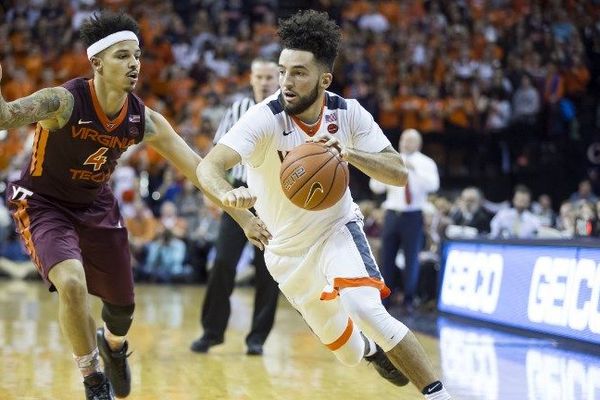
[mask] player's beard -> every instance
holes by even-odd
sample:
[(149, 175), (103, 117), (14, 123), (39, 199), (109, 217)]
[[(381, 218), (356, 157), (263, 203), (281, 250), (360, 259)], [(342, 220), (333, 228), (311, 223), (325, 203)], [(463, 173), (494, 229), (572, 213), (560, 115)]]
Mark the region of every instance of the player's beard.
[(305, 111), (318, 99), (319, 95), (319, 82), (317, 82), (314, 88), (308, 95), (304, 96), (298, 96), (296, 104), (292, 106), (284, 100), (284, 109), (288, 114), (293, 115), (299, 115)]

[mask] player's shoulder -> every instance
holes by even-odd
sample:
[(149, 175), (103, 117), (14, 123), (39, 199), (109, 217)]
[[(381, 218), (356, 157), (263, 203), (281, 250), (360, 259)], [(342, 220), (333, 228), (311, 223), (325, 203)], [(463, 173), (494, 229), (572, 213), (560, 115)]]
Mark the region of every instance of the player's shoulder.
[(277, 90), (276, 92), (266, 98), (255, 106), (255, 108), (265, 111), (268, 110), (271, 115), (275, 116), (279, 116), (284, 114), (284, 107), (280, 95), (280, 90)]
[(350, 105), (352, 108), (352, 99), (346, 99), (339, 95), (333, 92), (325, 91), (325, 105), (328, 110), (347, 110)]
[(61, 85), (59, 87), (63, 88), (71, 92), (77, 92), (86, 90), (89, 86), (88, 80), (84, 78), (80, 77), (66, 81)]

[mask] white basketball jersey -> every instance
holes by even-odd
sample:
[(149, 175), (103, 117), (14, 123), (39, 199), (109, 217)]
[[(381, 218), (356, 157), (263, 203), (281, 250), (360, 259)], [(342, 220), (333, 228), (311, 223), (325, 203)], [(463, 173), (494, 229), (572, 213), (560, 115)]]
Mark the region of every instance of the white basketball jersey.
[[(285, 112), (278, 92), (248, 110), (241, 118), (221, 139), (219, 143), (228, 146), (240, 154), (243, 163), (248, 166), (248, 186), (257, 197), (255, 208), (259, 216), (266, 224), (273, 237), (268, 246), (269, 251), (279, 254), (299, 254), (309, 247), (328, 237), (328, 232), (332, 229), (362, 217), (357, 205), (353, 202), (349, 188), (341, 200), (330, 208), (319, 211), (307, 211), (296, 206), (285, 196), (280, 183), (280, 168), (282, 160), (290, 150), (306, 142), (309, 136), (293, 118)], [(391, 144), (371, 115), (356, 100), (343, 98), (331, 92), (325, 92), (324, 108), (319, 127), (315, 134), (326, 132), (332, 133), (346, 147), (371, 153), (379, 152)]]

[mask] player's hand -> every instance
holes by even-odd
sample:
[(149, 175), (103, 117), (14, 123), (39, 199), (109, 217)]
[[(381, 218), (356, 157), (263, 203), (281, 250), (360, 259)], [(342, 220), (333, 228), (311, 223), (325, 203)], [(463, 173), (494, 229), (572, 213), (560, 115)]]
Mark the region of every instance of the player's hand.
[(313, 142), (317, 143), (320, 142), (326, 146), (331, 147), (337, 150), (340, 154), (341, 158), (345, 160), (347, 156), (347, 150), (345, 146), (339, 141), (337, 137), (331, 134), (327, 133), (323, 133), (316, 135), (308, 140), (309, 142)]
[(256, 201), (256, 196), (252, 194), (248, 188), (243, 186), (232, 190), (226, 193), (221, 200), (224, 207), (229, 207), (247, 209), (253, 207)]
[(0, 82), (2, 78), (2, 67), (0, 63)]
[(249, 241), (254, 245), (260, 249), (264, 250), (272, 236), (268, 230), (265, 223), (259, 218), (255, 216), (248, 221), (243, 228), (245, 234)]

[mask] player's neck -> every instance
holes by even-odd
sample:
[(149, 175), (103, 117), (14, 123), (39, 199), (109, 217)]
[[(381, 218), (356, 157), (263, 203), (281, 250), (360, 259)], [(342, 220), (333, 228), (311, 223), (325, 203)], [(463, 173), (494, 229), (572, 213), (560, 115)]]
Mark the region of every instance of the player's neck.
[(295, 115), (295, 117), (304, 123), (309, 126), (313, 125), (319, 122), (322, 114), (324, 103), (324, 92), (322, 96), (321, 96), (306, 110), (303, 113)]
[(116, 90), (105, 83), (100, 79), (95, 78), (93, 81), (94, 88), (99, 104), (106, 115), (111, 118), (117, 115), (121, 110), (127, 98), (127, 92), (120, 90)]

